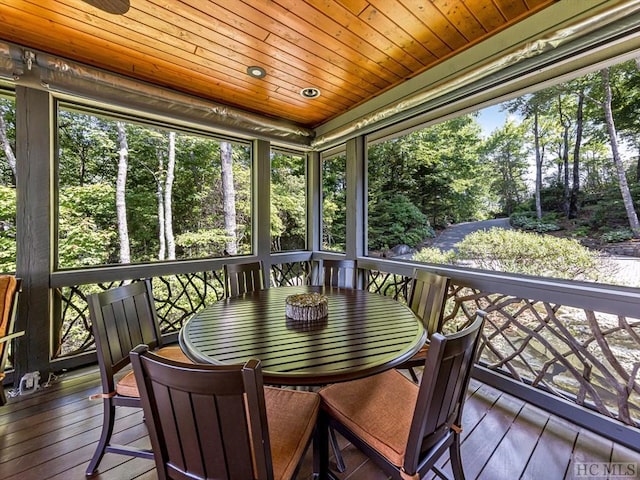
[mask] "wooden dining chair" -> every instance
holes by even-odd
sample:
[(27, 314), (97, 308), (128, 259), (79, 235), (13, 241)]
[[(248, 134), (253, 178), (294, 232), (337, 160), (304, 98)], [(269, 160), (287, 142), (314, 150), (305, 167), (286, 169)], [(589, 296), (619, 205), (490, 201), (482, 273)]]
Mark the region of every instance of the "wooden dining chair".
[[(162, 356), (185, 362), (190, 362), (177, 345), (164, 346), (159, 326), (152, 292), (151, 281), (147, 279), (118, 287), (99, 293), (88, 295), (87, 299), (96, 347), (98, 363), (101, 379), (101, 393), (91, 396), (91, 399), (103, 399), (103, 421), (100, 439), (93, 456), (86, 470), (86, 476), (93, 475), (106, 452), (149, 458), (153, 458), (152, 451), (123, 445), (111, 444), (111, 438), (114, 428), (117, 406), (141, 407), (139, 390), (133, 372), (125, 369), (131, 365), (129, 353), (136, 345), (145, 344)], [(115, 376), (121, 372), (126, 373), (117, 380)]]
[(322, 259), (318, 284), (328, 286), (350, 288), (355, 288), (356, 284), (356, 274), (357, 270), (355, 261), (348, 259)]
[(439, 275), (431, 272), (415, 269), (410, 292), (409, 305), (412, 310), (422, 321), (427, 334), (427, 342), (417, 353), (397, 368), (408, 370), (413, 380), (418, 383), (418, 378), (414, 369), (418, 367), (423, 366), (429, 346), (429, 339), (435, 332), (441, 332), (445, 305), (450, 281), (448, 277)]
[(17, 311), (17, 305), (19, 293), (21, 290), (22, 280), (12, 275), (0, 275), (0, 313), (0, 406), (5, 405), (7, 400), (4, 390), (3, 383), (5, 376), (5, 370), (8, 362), (10, 345), (12, 340), (24, 335), (24, 331), (15, 332), (14, 329)]
[(432, 469), (440, 478), (448, 478), (434, 465), (448, 449), (453, 473), (456, 480), (464, 480), (464, 474), (460, 452), (461, 419), (469, 380), (484, 321), (485, 312), (479, 311), (472, 324), (459, 332), (446, 336), (434, 332), (426, 358), (423, 378), (419, 386), (396, 369), (355, 381), (334, 384), (319, 390), (322, 401), (318, 430), (318, 438), (320, 478), (326, 478), (328, 465), (328, 426), (333, 427), (358, 448), (394, 480), (421, 479)]
[(190, 365), (177, 362), (152, 354), (144, 344), (131, 351), (133, 368), (140, 388), (141, 398), (157, 468), (158, 479), (226, 479), (285, 480), (294, 478), (314, 432), (320, 403), (319, 394), (263, 386), (260, 362), (252, 359), (241, 365)]
[(241, 295), (245, 293), (264, 289), (263, 265), (261, 261), (254, 261), (256, 262), (224, 264), (224, 268), (225, 296), (229, 297)]

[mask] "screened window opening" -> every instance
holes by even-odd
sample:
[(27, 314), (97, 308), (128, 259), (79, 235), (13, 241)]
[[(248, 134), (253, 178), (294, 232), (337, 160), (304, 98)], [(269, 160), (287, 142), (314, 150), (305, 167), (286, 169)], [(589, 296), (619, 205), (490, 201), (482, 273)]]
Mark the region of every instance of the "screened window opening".
[(322, 250), (344, 253), (346, 248), (346, 154), (342, 153), (335, 155), (323, 157), (321, 165), (322, 191)]
[(13, 95), (0, 92), (0, 271), (7, 273), (16, 271), (16, 182), (17, 174), (16, 170), (15, 105), (15, 99)]
[(273, 150), (271, 154), (271, 252), (302, 250), (306, 249), (306, 231), (307, 227), (306, 214), (306, 195), (307, 187), (305, 155), (284, 152)]
[(251, 254), (251, 232), (251, 167), (252, 158), (250, 145), (206, 136), (197, 132), (176, 131), (85, 112), (64, 106), (58, 108), (57, 147), (59, 189), (57, 207), (58, 251), (58, 268), (63, 269), (113, 264), (121, 264)]
[(640, 226), (637, 219), (640, 205), (640, 115), (636, 100), (640, 94), (640, 68), (636, 61), (626, 61), (550, 87), (390, 139), (370, 141), (368, 148), (368, 256), (444, 264), (530, 275), (640, 287)]

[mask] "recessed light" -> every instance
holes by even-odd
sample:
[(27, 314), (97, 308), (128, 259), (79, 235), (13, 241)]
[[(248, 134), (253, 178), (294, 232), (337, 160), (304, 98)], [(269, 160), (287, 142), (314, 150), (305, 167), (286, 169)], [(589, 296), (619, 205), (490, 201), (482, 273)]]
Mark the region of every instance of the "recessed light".
[(249, 66), (247, 69), (247, 74), (252, 77), (257, 78), (263, 78), (266, 76), (266, 72), (262, 67), (258, 66)]
[(319, 97), (321, 93), (319, 89), (312, 87), (309, 87), (305, 88), (300, 91), (300, 95), (305, 98), (310, 99)]

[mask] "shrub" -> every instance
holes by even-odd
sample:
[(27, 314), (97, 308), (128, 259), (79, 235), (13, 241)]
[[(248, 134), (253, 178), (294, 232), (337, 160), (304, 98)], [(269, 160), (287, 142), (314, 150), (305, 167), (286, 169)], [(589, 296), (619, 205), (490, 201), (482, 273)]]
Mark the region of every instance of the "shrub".
[(510, 223), (512, 227), (517, 228), (522, 228), (524, 225), (533, 221), (536, 219), (536, 213), (532, 211), (524, 211), (520, 212), (514, 213), (510, 216)]
[(630, 240), (634, 238), (633, 232), (630, 229), (624, 228), (618, 229), (601, 234), (601, 241), (605, 243), (609, 243), (622, 242)]
[(470, 261), (481, 269), (560, 278), (582, 280), (603, 280), (599, 271), (603, 270), (596, 252), (591, 251), (573, 239), (567, 239), (516, 230), (507, 230), (494, 228), (488, 231), (480, 231), (472, 233), (456, 245), (458, 249), (457, 259)]
[(437, 248), (433, 247), (427, 247), (422, 249), (418, 252), (414, 254), (412, 260), (420, 262), (440, 264), (453, 264), (455, 261), (456, 255), (454, 251), (443, 251)]
[(543, 215), (541, 221), (544, 223), (558, 223), (564, 217), (557, 212), (548, 212)]
[(572, 235), (576, 237), (586, 237), (590, 234), (590, 230), (588, 226), (579, 226), (573, 230)]
[(396, 245), (404, 244), (414, 247), (427, 238), (436, 236), (426, 217), (405, 195), (397, 194), (389, 198), (382, 199), (371, 204), (369, 210), (369, 247), (373, 250), (387, 249)]
[[(624, 203), (621, 197), (618, 183), (614, 182), (605, 186), (599, 194), (590, 196), (588, 208), (589, 210), (590, 226), (595, 230), (605, 227), (616, 228), (626, 228), (629, 223)], [(634, 182), (630, 182), (629, 188), (634, 199), (634, 204), (637, 209), (640, 205), (640, 184)]]
[(526, 230), (533, 231), (539, 233), (543, 233), (551, 231), (556, 231), (561, 230), (560, 226), (554, 223), (534, 222), (528, 224)]
[(543, 233), (551, 231), (556, 231), (561, 230), (561, 227), (554, 222), (557, 220), (557, 215), (553, 214), (546, 214), (541, 221), (537, 219), (535, 212), (520, 212), (511, 215), (510, 220), (510, 224), (515, 228), (523, 230), (532, 231), (539, 233)]

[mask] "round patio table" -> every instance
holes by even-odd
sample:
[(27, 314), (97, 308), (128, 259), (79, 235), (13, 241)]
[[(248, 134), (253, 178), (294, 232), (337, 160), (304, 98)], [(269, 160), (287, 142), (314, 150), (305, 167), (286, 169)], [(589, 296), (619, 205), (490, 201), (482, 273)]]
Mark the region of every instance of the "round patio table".
[[(365, 377), (397, 366), (417, 352), (425, 342), (426, 336), (422, 323), (408, 307), (388, 297), (362, 290), (319, 286), (298, 286), (270, 288), (222, 300), (210, 305), (189, 319), (180, 331), (179, 342), (185, 354), (197, 363), (226, 364), (242, 363), (251, 358), (260, 359), (265, 383), (283, 385), (321, 385)], [(327, 295), (329, 315), (325, 319), (307, 322), (293, 320), (285, 316), (285, 299), (289, 294), (316, 292)]]

